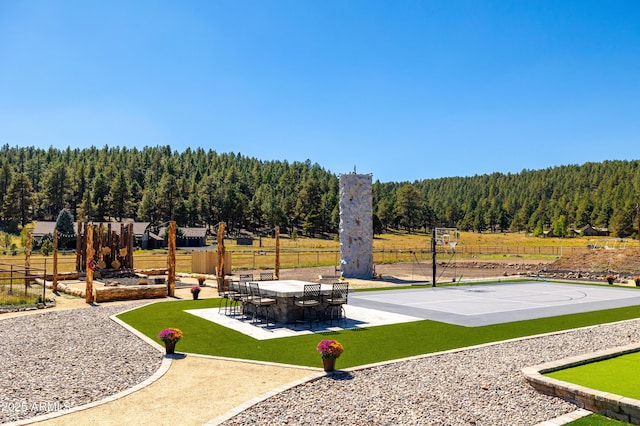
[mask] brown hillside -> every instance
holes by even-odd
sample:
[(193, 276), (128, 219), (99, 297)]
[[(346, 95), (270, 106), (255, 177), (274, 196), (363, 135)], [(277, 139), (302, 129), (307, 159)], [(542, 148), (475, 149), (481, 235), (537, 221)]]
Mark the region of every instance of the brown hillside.
[(594, 274), (598, 274), (613, 273), (622, 276), (630, 277), (640, 275), (640, 249), (636, 248), (627, 248), (623, 249), (596, 249), (564, 256), (547, 266), (547, 272), (554, 272), (561, 273), (570, 272)]

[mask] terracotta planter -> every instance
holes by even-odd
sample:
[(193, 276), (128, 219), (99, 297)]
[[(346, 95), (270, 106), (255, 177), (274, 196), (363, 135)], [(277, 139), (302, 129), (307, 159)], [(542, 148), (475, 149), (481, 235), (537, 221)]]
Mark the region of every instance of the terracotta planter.
[(177, 342), (170, 342), (166, 341), (165, 344), (166, 354), (174, 354), (175, 352), (175, 347)]
[(335, 370), (335, 366), (336, 360), (335, 358), (322, 358), (323, 363), (324, 371), (329, 372), (330, 372)]

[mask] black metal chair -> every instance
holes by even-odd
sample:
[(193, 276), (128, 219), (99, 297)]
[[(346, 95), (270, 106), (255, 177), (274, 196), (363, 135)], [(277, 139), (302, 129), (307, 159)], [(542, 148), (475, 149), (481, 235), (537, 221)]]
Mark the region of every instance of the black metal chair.
[(218, 294), (221, 298), (219, 304), (219, 309), (218, 313), (220, 313), (224, 304), (224, 308), (225, 314), (227, 314), (234, 309), (233, 306), (235, 298), (236, 293), (231, 287), (231, 280), (219, 277), (217, 279)]
[(258, 317), (264, 317), (268, 326), (269, 320), (269, 310), (271, 312), (274, 324), (275, 322), (275, 312), (273, 307), (278, 302), (273, 298), (264, 297), (261, 293), (258, 282), (248, 282), (249, 291), (250, 295), (249, 300), (250, 304), (254, 305), (253, 322), (255, 322)]
[(231, 282), (231, 289), (233, 302), (232, 311), (232, 315), (246, 315), (247, 311), (247, 307), (249, 303), (250, 295), (249, 291), (247, 287), (247, 283), (243, 281), (237, 282)]
[(273, 272), (262, 272), (264, 273), (260, 273), (260, 281), (267, 281), (274, 280), (274, 276)]
[(253, 281), (253, 274), (240, 274), (239, 277), (239, 281), (242, 282), (246, 282)]
[[(305, 322), (305, 313), (308, 311), (312, 311), (315, 315), (315, 320), (318, 321), (318, 312), (317, 308), (321, 306), (322, 301), (321, 296), (321, 284), (304, 284), (303, 296), (294, 296), (294, 305), (302, 308), (302, 319), (296, 322)], [(309, 318), (309, 325), (311, 329), (313, 319)]]
[(335, 316), (339, 320), (344, 319), (346, 323), (346, 314), (343, 306), (348, 303), (348, 292), (349, 282), (338, 282), (332, 284), (332, 289), (330, 294), (326, 297), (324, 301), (327, 306), (325, 309), (325, 318), (330, 318), (330, 324), (332, 324)]

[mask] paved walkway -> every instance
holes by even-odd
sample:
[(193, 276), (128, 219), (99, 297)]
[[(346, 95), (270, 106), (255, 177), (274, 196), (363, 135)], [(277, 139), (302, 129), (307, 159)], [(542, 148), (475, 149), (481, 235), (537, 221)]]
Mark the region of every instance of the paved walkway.
[[(15, 424), (33, 424), (49, 426), (60, 425), (161, 425), (166, 424), (201, 425), (227, 413), (233, 409), (264, 394), (307, 378), (323, 374), (321, 369), (290, 367), (274, 364), (219, 359), (197, 355), (180, 354), (178, 345), (178, 353), (174, 359), (165, 358), (165, 362), (150, 385), (129, 390), (110, 398), (87, 405), (84, 409), (38, 422), (29, 419)], [(54, 309), (80, 309), (88, 307), (84, 300), (63, 295), (55, 296), (57, 305)], [(201, 293), (201, 297), (217, 297), (216, 288), (207, 287)], [(176, 298), (191, 298), (189, 288), (176, 290)], [(39, 310), (7, 314), (3, 317), (33, 314), (43, 312)], [(135, 302), (109, 302), (111, 303), (139, 303)]]
[(201, 425), (227, 413), (234, 408), (269, 391), (318, 373), (307, 369), (282, 367), (273, 365), (219, 360), (188, 354), (185, 358), (172, 360), (170, 368), (161, 378), (152, 384), (121, 398), (84, 410), (68, 414), (35, 424), (48, 426), (85, 425), (106, 425), (110, 426), (123, 425)]

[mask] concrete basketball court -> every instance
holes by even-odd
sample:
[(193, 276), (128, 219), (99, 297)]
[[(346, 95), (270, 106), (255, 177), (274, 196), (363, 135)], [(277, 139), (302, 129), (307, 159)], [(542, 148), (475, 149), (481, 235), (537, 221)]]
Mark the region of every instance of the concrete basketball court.
[(354, 293), (349, 295), (349, 304), (356, 306), (387, 311), (436, 321), (472, 327), (539, 318), (622, 307), (640, 305), (640, 291), (633, 288), (629, 288), (530, 281), (531, 282), (464, 285), (444, 287)]
[(347, 320), (331, 324), (327, 322), (315, 323), (311, 329), (308, 324), (299, 325), (254, 323), (218, 312), (218, 308), (186, 310), (191, 314), (235, 330), (259, 340), (287, 337), (305, 334), (394, 324), (428, 319), (463, 326), (472, 327), (622, 307), (640, 305), (640, 290), (629, 288), (532, 281), (529, 282), (488, 284), (462, 284), (457, 286), (416, 288), (349, 293), (349, 303), (345, 307)]

